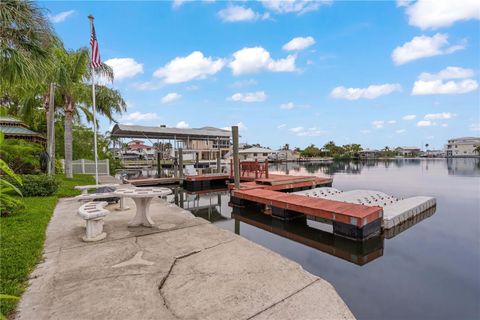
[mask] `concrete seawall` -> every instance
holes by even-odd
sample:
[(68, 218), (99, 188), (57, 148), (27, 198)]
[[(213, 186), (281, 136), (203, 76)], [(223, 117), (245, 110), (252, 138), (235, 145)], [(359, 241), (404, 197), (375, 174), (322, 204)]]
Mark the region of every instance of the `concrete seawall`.
[[(298, 264), (239, 236), (215, 226), (174, 205), (155, 198), (151, 205), (152, 217), (156, 224), (154, 228), (127, 228), (127, 222), (134, 214), (134, 209), (119, 212), (114, 210), (116, 205), (107, 207), (111, 212), (105, 219), (106, 240), (87, 244), (81, 240), (86, 223), (76, 215), (80, 202), (62, 199), (58, 204), (48, 228), (44, 252), (44, 260), (31, 275), (29, 285), (20, 302), (16, 319), (289, 319), (354, 319), (353, 315), (332, 286), (327, 282), (307, 272)], [(127, 198), (127, 206), (134, 208), (134, 202)]]

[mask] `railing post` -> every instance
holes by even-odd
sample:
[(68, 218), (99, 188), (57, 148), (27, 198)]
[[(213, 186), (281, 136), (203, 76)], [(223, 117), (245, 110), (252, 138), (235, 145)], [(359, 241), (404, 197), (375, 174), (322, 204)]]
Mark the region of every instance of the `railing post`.
[(255, 179), (258, 179), (258, 172), (259, 170), (258, 159), (255, 159)]
[(85, 174), (85, 159), (82, 158), (81, 161), (81, 170), (82, 172), (80, 173)]
[(217, 152), (217, 173), (221, 173), (222, 172), (221, 165), (221, 152), (219, 149)]
[(109, 159), (107, 158), (106, 160), (105, 158), (106, 168), (107, 175), (110, 175), (109, 166)]

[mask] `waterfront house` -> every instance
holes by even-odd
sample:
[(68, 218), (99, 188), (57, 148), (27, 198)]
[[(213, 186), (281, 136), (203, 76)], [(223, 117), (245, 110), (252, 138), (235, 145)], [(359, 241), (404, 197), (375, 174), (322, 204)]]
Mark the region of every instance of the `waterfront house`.
[(445, 152), (442, 150), (427, 150), (424, 154), (425, 157), (432, 158), (445, 157)]
[(358, 152), (358, 155), (360, 159), (374, 159), (379, 157), (381, 153), (379, 150), (373, 149), (368, 149), (368, 148)]
[(395, 150), (398, 155), (405, 157), (417, 157), (421, 155), (421, 149), (417, 147), (405, 146), (403, 147), (397, 147)]
[(296, 161), (300, 158), (300, 154), (291, 150), (280, 149), (280, 150), (275, 151), (269, 158), (269, 160), (276, 161)]
[(250, 147), (252, 148), (242, 149), (244, 150), (239, 150), (239, 154), (240, 160), (253, 160), (251, 161), (258, 160), (259, 162), (263, 162), (266, 160), (270, 157), (270, 158), (275, 154), (278, 152), (267, 148), (257, 147)]
[(447, 157), (465, 157), (480, 156), (475, 150), (480, 144), (480, 137), (463, 137), (459, 138), (450, 139), (445, 147), (445, 152)]
[(42, 144), (46, 144), (46, 138), (42, 135), (34, 131), (30, 130), (26, 124), (19, 120), (15, 118), (9, 117), (0, 117), (0, 130), (4, 135), (4, 139), (19, 139)]

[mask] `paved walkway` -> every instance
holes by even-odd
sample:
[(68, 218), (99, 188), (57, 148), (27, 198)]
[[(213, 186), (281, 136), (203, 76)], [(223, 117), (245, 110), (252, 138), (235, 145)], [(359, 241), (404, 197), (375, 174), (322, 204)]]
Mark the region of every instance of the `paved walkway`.
[(127, 223), (134, 214), (134, 203), (128, 198), (127, 205), (133, 209), (121, 212), (113, 210), (117, 205), (108, 206), (111, 212), (105, 220), (106, 239), (95, 243), (83, 243), (80, 238), (84, 233), (85, 222), (76, 215), (80, 203), (63, 199), (58, 204), (48, 228), (44, 252), (44, 260), (31, 275), (29, 285), (19, 305), (16, 319), (257, 319), (352, 319), (353, 315), (329, 283), (305, 271), (296, 263), (230, 232), (219, 228), (174, 205), (155, 198), (151, 205), (152, 217), (156, 224), (154, 228), (127, 228)]

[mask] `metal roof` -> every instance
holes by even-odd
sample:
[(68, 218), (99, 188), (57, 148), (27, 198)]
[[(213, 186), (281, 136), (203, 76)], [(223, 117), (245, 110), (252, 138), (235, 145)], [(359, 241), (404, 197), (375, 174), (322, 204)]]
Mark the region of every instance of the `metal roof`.
[(239, 149), (239, 153), (276, 153), (278, 152), (270, 149), (258, 147), (251, 147), (251, 148), (240, 150)]
[(6, 126), (0, 125), (0, 131), (7, 135), (16, 135), (35, 136), (41, 136), (40, 134), (29, 129), (22, 127)]
[(128, 125), (116, 124), (111, 131), (111, 137), (136, 138), (163, 139), (185, 139), (190, 138), (201, 139), (224, 138), (230, 138), (231, 132), (226, 130), (209, 127), (199, 129), (187, 128), (172, 128), (152, 126)]

